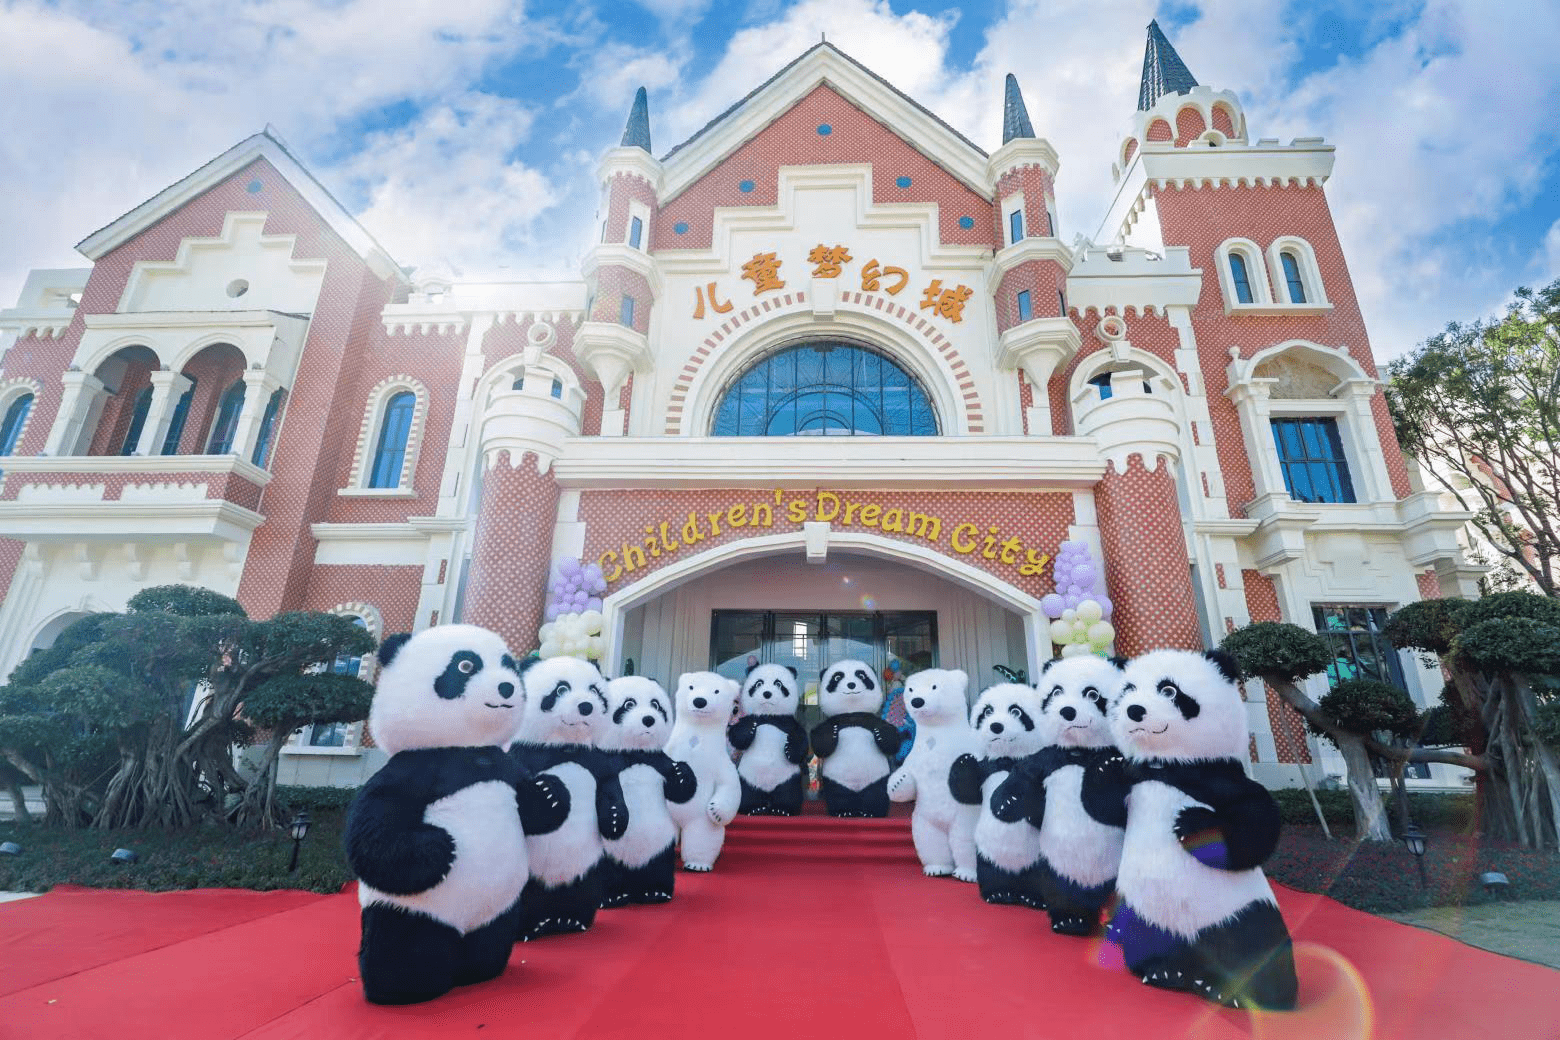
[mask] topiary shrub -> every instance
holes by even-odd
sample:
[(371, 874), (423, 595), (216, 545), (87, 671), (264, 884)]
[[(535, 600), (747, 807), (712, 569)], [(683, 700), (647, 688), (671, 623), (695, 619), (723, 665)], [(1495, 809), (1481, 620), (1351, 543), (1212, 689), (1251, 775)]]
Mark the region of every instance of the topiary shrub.
[[(1549, 621), (1521, 615), (1488, 617), (1474, 622), (1461, 630), (1453, 641), (1453, 651), (1483, 672), (1506, 672), (1533, 675), (1560, 675), (1560, 619)], [(1506, 593), (1503, 597), (1528, 595), (1520, 593)]]
[(1462, 615), (1470, 605), (1469, 601), (1457, 597), (1417, 601), (1406, 605), (1388, 616), (1383, 632), (1392, 645), (1400, 649), (1417, 650), (1439, 655), (1447, 653), (1456, 634), (1463, 624)]
[[(1411, 738), (1419, 732), (1421, 721), (1417, 707), (1406, 692), (1390, 684), (1370, 679), (1354, 679), (1341, 681), (1320, 699), (1320, 707), (1340, 728), (1364, 737), (1379, 731), (1386, 731), (1403, 738)], [(1316, 736), (1330, 738), (1329, 734), (1308, 722), (1308, 727)]]
[(1270, 677), (1280, 681), (1298, 682), (1323, 670), (1334, 659), (1325, 641), (1315, 633), (1290, 623), (1272, 622), (1257, 622), (1232, 632), (1222, 641), (1221, 648), (1233, 656), (1245, 677)]

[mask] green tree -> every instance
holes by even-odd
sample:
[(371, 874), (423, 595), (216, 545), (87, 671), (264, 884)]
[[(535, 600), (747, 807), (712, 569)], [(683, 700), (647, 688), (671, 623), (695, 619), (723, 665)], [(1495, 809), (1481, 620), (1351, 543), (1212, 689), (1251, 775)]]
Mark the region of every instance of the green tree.
[(1528, 576), (1546, 596), (1560, 596), (1560, 284), (1560, 279), (1539, 291), (1521, 288), (1507, 314), (1500, 320), (1451, 325), (1410, 354), (1390, 363), (1387, 397), (1402, 450), (1425, 464), (1422, 470), (1473, 513), (1472, 521), (1502, 559), (1491, 588), (1502, 588), (1500, 574), (1513, 569)]
[[(279, 817), (274, 795), (277, 752), (295, 727), (313, 722), (352, 721), (366, 716), (372, 687), (354, 677), (324, 674), (337, 656), (366, 654), (374, 640), (348, 618), (315, 612), (284, 613), (265, 621), (250, 620), (236, 601), (205, 589), (165, 585), (136, 594), (123, 614), (94, 614), (68, 627), (53, 648), (30, 655), (0, 689), (0, 751), (13, 766), (44, 787), (48, 821), (102, 827), (186, 825), (204, 816), (219, 816), (249, 823), (274, 823)], [(247, 776), (234, 765), (234, 747), (253, 739), (256, 725), (269, 731), (256, 774)]]

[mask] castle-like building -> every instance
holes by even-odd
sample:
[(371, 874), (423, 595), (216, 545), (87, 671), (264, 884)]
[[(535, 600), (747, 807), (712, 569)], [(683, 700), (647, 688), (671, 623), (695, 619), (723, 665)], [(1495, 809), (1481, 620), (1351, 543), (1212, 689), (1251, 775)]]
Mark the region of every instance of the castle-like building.
[[(1197, 84), (1156, 25), (1150, 25), (1140, 97), (1112, 168), (1115, 198), (1096, 228), (1059, 228), (1052, 194), (1060, 158), (1032, 125), (1015, 79), (1007, 77), (1001, 146), (991, 155), (831, 44), (819, 43), (658, 159), (641, 90), (620, 143), (599, 163), (599, 235), (576, 282), (468, 282), (404, 270), (268, 130), (242, 142), (79, 243), (90, 269), (35, 271), (0, 326), (16, 335), (0, 362), (0, 667), (6, 670), (84, 611), (120, 609), (139, 588), (184, 581), (236, 596), (254, 617), (300, 608), (352, 613), (376, 635), (460, 620), (497, 629), (519, 653), (536, 647), (552, 565), (568, 557), (598, 563), (605, 574), (603, 670), (653, 675), (774, 660), (808, 669), (847, 655), (899, 674), (933, 664), (967, 669), (977, 690), (1002, 666), (1035, 672), (1054, 652), (1040, 599), (1054, 587), (1048, 563), (1064, 540), (1088, 542), (1102, 562), (1120, 652), (1209, 645), (1250, 620), (1284, 620), (1323, 632), (1338, 654), (1333, 674), (1385, 677), (1433, 704), (1441, 677), (1387, 644), (1379, 629), (1386, 611), (1422, 597), (1471, 592), (1476, 574), (1459, 556), (1456, 515), (1410, 484), (1324, 189), (1335, 155), (1322, 139), (1252, 139), (1237, 95)], [(358, 725), (304, 731), (289, 749), (284, 781), (353, 784), (381, 760)], [(1252, 772), (1273, 783), (1290, 781), (1315, 753), (1296, 715), (1251, 683)]]

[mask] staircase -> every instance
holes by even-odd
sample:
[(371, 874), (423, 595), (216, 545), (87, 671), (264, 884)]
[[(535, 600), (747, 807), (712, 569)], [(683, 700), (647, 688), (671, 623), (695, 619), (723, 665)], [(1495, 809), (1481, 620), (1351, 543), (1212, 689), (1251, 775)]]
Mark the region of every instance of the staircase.
[(731, 857), (818, 863), (860, 863), (917, 865), (908, 815), (892, 816), (885, 819), (836, 819), (816, 810), (796, 817), (738, 816), (727, 828), (723, 859)]

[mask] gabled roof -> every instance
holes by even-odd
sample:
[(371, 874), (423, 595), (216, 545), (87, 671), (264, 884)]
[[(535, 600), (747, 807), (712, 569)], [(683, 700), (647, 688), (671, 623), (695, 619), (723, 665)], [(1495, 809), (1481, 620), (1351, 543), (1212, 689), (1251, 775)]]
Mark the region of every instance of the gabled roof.
[(403, 273), (386, 251), (372, 236), (289, 151), (271, 126), (244, 140), (81, 241), (75, 248), (93, 262), (259, 158), (267, 160), (321, 217), (381, 278)]
[(661, 158), (666, 174), (662, 196), (670, 199), (768, 125), (821, 84), (826, 84), (978, 193), (989, 194), (985, 178), (987, 153), (915, 100), (829, 42), (814, 45)]
[(1152, 20), (1149, 24), (1137, 110), (1148, 111), (1165, 95), (1184, 93), (1197, 86), (1197, 82), (1157, 24), (1157, 20)]

